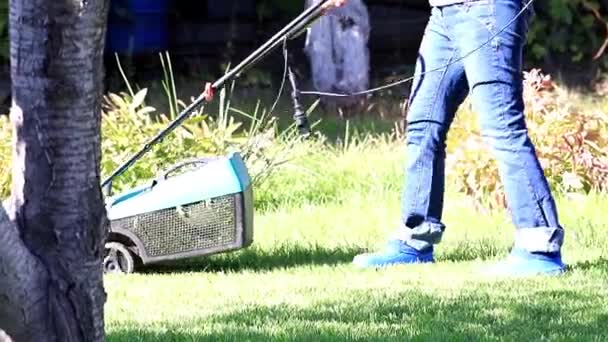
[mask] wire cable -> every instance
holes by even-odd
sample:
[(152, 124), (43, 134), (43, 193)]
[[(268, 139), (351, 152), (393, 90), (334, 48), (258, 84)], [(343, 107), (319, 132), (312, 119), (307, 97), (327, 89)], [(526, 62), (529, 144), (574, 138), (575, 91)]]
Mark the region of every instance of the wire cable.
[(283, 40), (284, 67), (283, 76), (278, 94), (269, 112), (270, 115), (274, 110), (275, 110), (282, 95), (287, 77), (289, 67), (288, 62), (287, 38), (287, 37)]

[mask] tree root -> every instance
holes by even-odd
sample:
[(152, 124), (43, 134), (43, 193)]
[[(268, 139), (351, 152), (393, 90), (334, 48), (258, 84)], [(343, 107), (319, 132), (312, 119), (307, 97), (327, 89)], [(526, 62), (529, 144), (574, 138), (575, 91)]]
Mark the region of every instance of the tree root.
[(9, 217), (7, 208), (0, 206), (0, 342), (11, 341), (10, 335), (17, 341), (44, 341), (50, 338), (43, 333), (46, 326), (48, 307), (46, 300), (46, 295), (48, 279), (46, 270), (39, 261), (29, 250), (22, 241), (17, 226)]

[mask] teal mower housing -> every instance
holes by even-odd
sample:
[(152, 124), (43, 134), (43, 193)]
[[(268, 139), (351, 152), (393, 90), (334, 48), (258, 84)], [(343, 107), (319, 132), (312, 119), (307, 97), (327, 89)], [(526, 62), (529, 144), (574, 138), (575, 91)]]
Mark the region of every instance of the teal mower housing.
[(104, 269), (106, 273), (132, 273), (140, 265), (204, 256), (246, 248), (253, 243), (253, 198), (251, 180), (244, 162), (238, 152), (224, 157), (186, 160), (172, 166), (155, 178), (137, 187), (113, 196), (106, 198), (106, 208), (109, 221), (109, 233), (104, 261)]

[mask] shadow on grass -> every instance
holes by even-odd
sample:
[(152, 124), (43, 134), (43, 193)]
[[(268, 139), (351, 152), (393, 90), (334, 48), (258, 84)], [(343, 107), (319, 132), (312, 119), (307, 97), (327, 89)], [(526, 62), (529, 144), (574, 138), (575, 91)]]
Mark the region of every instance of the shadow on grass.
[(542, 290), (522, 287), (520, 291), (503, 291), (494, 289), (498, 284), (490, 284), (480, 288), (464, 290), (455, 296), (430, 295), (419, 290), (406, 289), (396, 293), (387, 293), (353, 290), (337, 293), (336, 300), (314, 302), (307, 305), (249, 305), (245, 308), (228, 313), (190, 320), (186, 322), (168, 322), (159, 327), (118, 328), (109, 333), (109, 341), (340, 341), (394, 341), (415, 340), (442, 341), (535, 340), (539, 339), (598, 340), (599, 336), (608, 334), (608, 315), (599, 290), (595, 293), (583, 293), (572, 290)]
[(141, 273), (217, 272), (244, 271), (262, 271), (314, 265), (336, 265), (351, 262), (353, 258), (360, 250), (355, 247), (341, 247), (332, 249), (318, 246), (285, 245), (269, 250), (263, 250), (255, 247), (235, 252), (216, 255), (206, 258), (198, 258), (171, 263), (147, 266), (142, 269)]
[[(355, 246), (343, 246), (332, 248), (316, 245), (309, 246), (292, 244), (287, 244), (270, 249), (262, 249), (254, 246), (248, 249), (220, 254), (208, 257), (196, 258), (146, 266), (142, 267), (139, 272), (144, 273), (165, 274), (170, 273), (213, 272), (267, 271), (279, 269), (285, 269), (306, 266), (334, 265), (349, 264), (357, 254), (374, 252), (374, 249), (366, 249)], [(438, 263), (446, 262), (495, 261), (507, 256), (509, 252), (508, 246), (495, 241), (482, 240), (480, 241), (466, 242), (437, 251), (436, 258)], [(598, 259), (568, 264), (568, 271), (587, 271), (592, 270), (604, 272), (608, 272), (608, 259), (603, 257)]]
[(594, 260), (590, 260), (573, 264), (568, 266), (573, 270), (577, 270), (584, 271), (594, 270), (608, 273), (608, 258), (604, 257)]
[[(169, 273), (214, 272), (264, 271), (306, 266), (335, 265), (351, 263), (354, 257), (360, 253), (374, 252), (374, 249), (366, 249), (353, 246), (345, 246), (329, 248), (318, 245), (309, 246), (289, 244), (270, 249), (262, 249), (255, 247), (239, 251), (220, 254), (208, 257), (198, 258), (145, 266), (141, 268), (140, 273), (146, 273), (165, 274)], [(489, 260), (507, 252), (495, 244), (483, 243), (469, 243), (446, 249), (437, 254), (437, 261), (465, 262), (475, 260)]]

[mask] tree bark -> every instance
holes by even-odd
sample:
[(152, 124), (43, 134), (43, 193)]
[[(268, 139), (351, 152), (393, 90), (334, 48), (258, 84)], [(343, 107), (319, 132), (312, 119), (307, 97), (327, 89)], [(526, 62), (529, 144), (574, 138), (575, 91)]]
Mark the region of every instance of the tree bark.
[[(345, 6), (331, 11), (312, 25), (309, 32), (305, 49), (311, 63), (313, 85), (317, 91), (348, 94), (366, 90), (369, 86), (369, 65), (370, 61), (368, 44), (370, 33), (369, 13), (366, 6), (362, 0), (350, 0)], [(322, 97), (322, 102), (327, 106), (342, 109), (351, 107), (360, 103), (364, 97), (357, 96), (349, 97)], [(306, 5), (311, 6), (321, 0), (307, 0)]]
[(103, 56), (109, 0), (10, 0), (11, 71), (13, 103), (10, 114), (14, 129), (13, 184), (10, 205), (0, 212), (0, 328), (17, 341), (101, 341), (105, 339), (103, 314), (106, 297), (103, 286), (102, 256), (106, 232), (106, 215), (100, 187), (101, 125), (101, 94), (103, 82)]

